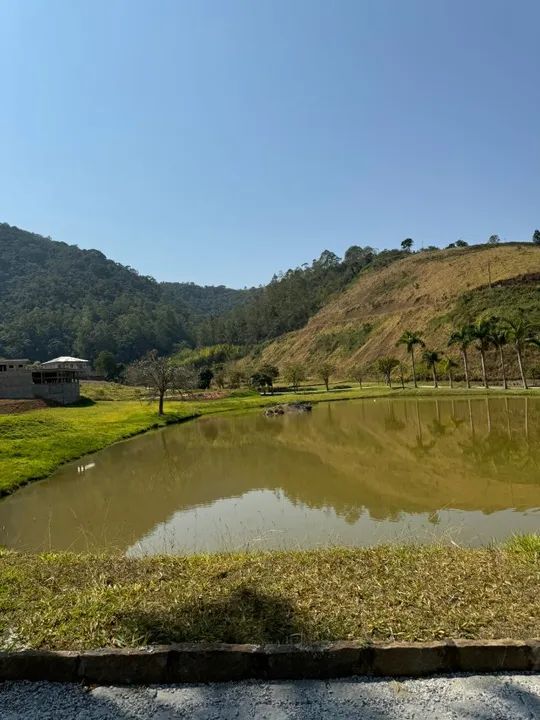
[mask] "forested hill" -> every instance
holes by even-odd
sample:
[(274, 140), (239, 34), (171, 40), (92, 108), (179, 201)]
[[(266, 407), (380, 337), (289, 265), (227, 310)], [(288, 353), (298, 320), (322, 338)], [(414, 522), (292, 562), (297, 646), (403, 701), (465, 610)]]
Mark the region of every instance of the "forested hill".
[(370, 247), (351, 246), (342, 259), (326, 249), (314, 262), (276, 275), (265, 287), (237, 290), (221, 286), (198, 286), (192, 283), (158, 283), (153, 278), (139, 275), (135, 270), (110, 260), (97, 250), (85, 250), (4, 224), (0, 224), (0, 289), (2, 296), (2, 311), (0, 315), (0, 356), (20, 356), (41, 360), (63, 354), (72, 354), (94, 360), (101, 351), (111, 351), (119, 362), (130, 362), (153, 348), (167, 355), (179, 347), (228, 343), (248, 347), (303, 326), (332, 296), (341, 291), (360, 273), (386, 266), (408, 254), (397, 250), (376, 252)]
[(222, 286), (201, 286), (191, 282), (163, 282), (159, 284), (162, 289), (162, 298), (174, 306), (178, 305), (189, 310), (193, 319), (196, 320), (206, 316), (217, 316), (228, 312), (253, 298), (259, 290), (255, 288), (239, 290)]
[(171, 352), (178, 344), (194, 342), (195, 318), (209, 311), (219, 313), (229, 310), (246, 292), (214, 287), (202, 288), (191, 284), (157, 283), (153, 278), (141, 276), (133, 269), (110, 260), (97, 250), (85, 250), (4, 224), (0, 224), (0, 288), (2, 300), (0, 319), (0, 356), (21, 356), (41, 360), (63, 354), (73, 354), (93, 360), (101, 350), (109, 350), (122, 362), (133, 360), (153, 347), (164, 353)]

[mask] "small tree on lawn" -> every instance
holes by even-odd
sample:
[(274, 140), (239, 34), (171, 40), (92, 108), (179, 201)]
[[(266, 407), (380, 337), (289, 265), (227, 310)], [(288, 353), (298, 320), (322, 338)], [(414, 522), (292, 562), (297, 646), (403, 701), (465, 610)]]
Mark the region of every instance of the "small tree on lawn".
[(453, 378), (454, 370), (458, 367), (458, 363), (453, 359), (445, 355), (441, 362), (441, 369), (444, 374), (448, 377), (449, 383), (449, 387), (453, 389)]
[(434, 387), (438, 389), (438, 380), (436, 370), (437, 363), (440, 361), (440, 356), (438, 352), (434, 350), (425, 350), (422, 357), (427, 367), (431, 369), (433, 379)]
[(292, 387), (294, 392), (297, 392), (300, 384), (306, 377), (306, 372), (305, 368), (302, 364), (298, 363), (292, 363), (285, 367), (284, 376), (287, 383)]
[(420, 335), (414, 331), (408, 330), (402, 334), (396, 345), (405, 345), (407, 351), (411, 357), (412, 371), (414, 387), (416, 388), (417, 384), (415, 360), (415, 346), (424, 347), (426, 346)]
[(472, 326), (471, 331), (473, 339), (477, 341), (476, 346), (480, 354), (483, 383), (486, 389), (488, 388), (488, 383), (487, 376), (485, 355), (491, 343), (491, 336), (493, 328), (493, 323), (491, 319), (480, 319)]
[(228, 375), (228, 383), (230, 388), (235, 389), (239, 388), (245, 381), (246, 377), (245, 373), (241, 370), (233, 368), (229, 370)]
[(536, 229), (533, 234), (532, 238), (532, 242), (536, 244), (540, 244), (540, 230), (538, 229)]
[(527, 319), (522, 309), (516, 317), (505, 320), (508, 331), (508, 339), (513, 345), (517, 356), (518, 364), (523, 386), (526, 390), (528, 388), (523, 361), (523, 354), (526, 346), (540, 346), (540, 342), (536, 333), (536, 327), (531, 324)]
[(363, 380), (365, 376), (365, 371), (362, 366), (358, 365), (359, 366), (355, 366), (351, 372), (351, 376), (353, 380), (355, 380), (359, 385), (362, 389)]
[(214, 368), (214, 375), (213, 380), (215, 384), (219, 389), (223, 389), (225, 387), (226, 375), (223, 365), (219, 365)]
[(503, 388), (507, 389), (508, 385), (507, 381), (506, 370), (504, 355), (504, 347), (509, 343), (509, 329), (500, 323), (497, 318), (494, 317), (491, 330), (490, 339), (492, 345), (498, 350), (503, 383)]
[(276, 366), (269, 364), (265, 364), (259, 368), (258, 372), (263, 374), (267, 380), (266, 384), (270, 389), (271, 393), (273, 393), (273, 386), (274, 382), (279, 376), (279, 370)]
[(94, 363), (95, 370), (109, 380), (117, 377), (118, 373), (118, 366), (114, 355), (109, 351), (101, 351), (98, 355)]
[(386, 357), (379, 358), (377, 362), (377, 369), (383, 376), (387, 385), (390, 387), (392, 387), (391, 381), (392, 373), (395, 368), (399, 366), (399, 362), (398, 358), (385, 356)]
[(470, 390), (470, 383), (468, 363), (468, 348), (473, 338), (471, 325), (464, 325), (453, 331), (448, 340), (448, 346), (456, 345), (459, 349), (461, 354), (464, 367), (466, 385)]
[(325, 386), (327, 393), (329, 390), (329, 385), (330, 377), (335, 373), (335, 367), (331, 363), (327, 362), (322, 362), (317, 368), (317, 374), (322, 380)]
[(209, 389), (213, 378), (214, 374), (211, 368), (206, 367), (199, 370), (198, 384), (198, 388), (204, 390)]
[(128, 382), (133, 385), (142, 385), (148, 388), (152, 394), (157, 394), (159, 401), (158, 414), (163, 415), (164, 396), (168, 390), (175, 390), (179, 391), (194, 388), (197, 382), (197, 373), (189, 366), (179, 366), (173, 363), (169, 357), (160, 357), (155, 349), (139, 360), (135, 361), (128, 369), (127, 376)]

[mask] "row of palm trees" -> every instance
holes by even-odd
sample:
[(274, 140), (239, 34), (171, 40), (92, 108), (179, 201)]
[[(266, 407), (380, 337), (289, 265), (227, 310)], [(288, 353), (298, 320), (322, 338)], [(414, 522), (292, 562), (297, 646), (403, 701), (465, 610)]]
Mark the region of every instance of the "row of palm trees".
[[(459, 350), (463, 363), (466, 386), (471, 388), (470, 379), (468, 350), (473, 342), (480, 355), (483, 384), (487, 389), (488, 383), (486, 368), (486, 352), (491, 348), (495, 348), (498, 353), (504, 389), (508, 387), (504, 350), (505, 346), (512, 345), (515, 351), (522, 383), (524, 388), (528, 388), (523, 365), (523, 355), (527, 346), (540, 347), (540, 343), (535, 326), (528, 321), (522, 311), (518, 316), (511, 318), (492, 317), (481, 319), (475, 323), (463, 325), (452, 332), (448, 340), (448, 346), (456, 346)], [(420, 347), (424, 349), (422, 356), (423, 361), (432, 371), (434, 386), (438, 387), (437, 366), (441, 363), (443, 371), (448, 376), (451, 388), (453, 384), (452, 374), (457, 364), (451, 357), (442, 357), (438, 351), (427, 349), (420, 334), (408, 329), (399, 339), (397, 345), (404, 345), (411, 358), (413, 383), (417, 388), (415, 348)]]

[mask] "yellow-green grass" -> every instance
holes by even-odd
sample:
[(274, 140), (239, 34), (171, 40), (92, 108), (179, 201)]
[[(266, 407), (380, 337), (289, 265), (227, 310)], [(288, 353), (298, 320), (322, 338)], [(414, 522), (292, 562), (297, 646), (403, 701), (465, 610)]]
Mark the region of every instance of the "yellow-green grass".
[(81, 381), (81, 394), (88, 399), (96, 401), (138, 400), (142, 398), (144, 393), (142, 388), (112, 382), (102, 381)]
[(11, 552), (0, 553), (0, 647), (13, 649), (24, 648), (76, 649), (190, 641), (257, 642), (287, 642), (355, 639), (367, 642), (392, 640), (417, 641), (448, 638), (537, 638), (540, 625), (540, 562), (538, 553), (521, 548), (520, 553), (504, 548), (465, 549), (439, 546), (382, 546), (368, 549), (337, 548), (312, 551), (140, 558), (62, 554), (22, 555)]
[[(381, 385), (372, 385), (367, 387), (325, 392), (319, 388), (309, 392), (289, 393), (277, 396), (261, 396), (256, 394), (205, 401), (165, 401), (166, 414), (160, 418), (156, 411), (156, 403), (150, 404), (143, 400), (101, 401), (69, 407), (48, 408), (15, 415), (0, 415), (0, 495), (11, 492), (28, 481), (45, 477), (63, 463), (101, 449), (115, 442), (155, 428), (207, 414), (236, 411), (241, 412), (283, 402), (306, 400), (316, 402), (396, 395), (434, 395), (438, 397), (452, 392), (445, 388), (434, 390), (429, 388), (393, 390)], [(482, 389), (468, 391), (467, 396), (485, 393)], [(507, 393), (523, 394), (517, 389)], [(464, 392), (456, 389), (453, 396)]]

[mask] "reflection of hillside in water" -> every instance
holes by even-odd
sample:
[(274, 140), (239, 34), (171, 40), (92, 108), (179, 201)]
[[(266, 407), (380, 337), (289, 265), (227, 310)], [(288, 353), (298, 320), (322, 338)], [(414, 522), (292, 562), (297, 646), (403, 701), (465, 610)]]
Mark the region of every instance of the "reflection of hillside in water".
[(26, 488), (0, 503), (0, 544), (38, 549), (49, 541), (51, 547), (68, 547), (71, 541), (75, 550), (107, 545), (125, 548), (180, 511), (210, 505), (223, 498), (239, 497), (256, 489), (280, 490), (295, 504), (318, 509), (330, 508), (352, 524), (367, 510), (373, 520), (397, 520), (410, 513), (427, 513), (435, 524), (438, 510), (447, 508), (490, 513), (512, 507), (522, 511), (540, 506), (539, 444), (540, 424), (540, 403), (521, 398), (489, 399), (466, 400), (382, 399), (320, 405), (311, 414), (268, 418), (259, 413), (242, 416), (205, 418), (188, 425), (174, 427), (114, 446), (90, 458), (97, 465), (88, 471), (78, 472), (76, 465), (66, 466), (49, 480)]

